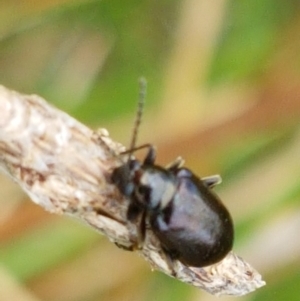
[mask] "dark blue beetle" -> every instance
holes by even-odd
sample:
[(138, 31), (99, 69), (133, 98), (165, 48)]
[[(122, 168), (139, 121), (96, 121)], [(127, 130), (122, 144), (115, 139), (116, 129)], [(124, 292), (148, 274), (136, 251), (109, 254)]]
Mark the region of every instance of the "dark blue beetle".
[[(230, 214), (212, 189), (220, 180), (219, 175), (200, 179), (190, 170), (182, 167), (183, 160), (179, 158), (166, 168), (155, 165), (155, 151), (152, 145), (147, 144), (136, 148), (135, 143), (138, 125), (140, 124), (142, 107), (144, 100), (145, 83), (143, 80), (140, 100), (135, 129), (130, 149), (124, 153), (129, 154), (129, 160), (119, 167), (113, 170), (112, 181), (117, 186), (121, 193), (131, 199), (127, 215), (128, 220), (136, 224), (138, 228), (137, 235), (133, 248), (141, 248), (144, 240), (146, 221), (150, 224), (152, 230), (160, 242), (163, 249), (171, 260), (178, 260), (186, 265), (196, 267), (202, 267), (216, 263), (223, 259), (232, 248), (234, 235), (233, 224)], [(131, 153), (142, 148), (148, 148), (148, 152), (143, 162), (131, 158)]]

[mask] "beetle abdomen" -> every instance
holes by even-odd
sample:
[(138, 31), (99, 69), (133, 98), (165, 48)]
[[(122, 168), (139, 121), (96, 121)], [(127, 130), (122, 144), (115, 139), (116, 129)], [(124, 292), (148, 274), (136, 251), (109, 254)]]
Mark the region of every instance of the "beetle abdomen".
[(192, 175), (192, 177), (188, 177), (180, 178), (176, 194), (168, 207), (161, 211), (155, 213), (155, 218), (151, 218), (151, 224), (156, 236), (157, 236), (166, 250), (177, 259), (186, 264), (191, 266), (200, 267), (206, 266), (217, 262), (224, 258), (227, 253), (232, 249), (233, 241), (233, 226), (231, 218), (227, 210), (215, 194), (198, 179)]

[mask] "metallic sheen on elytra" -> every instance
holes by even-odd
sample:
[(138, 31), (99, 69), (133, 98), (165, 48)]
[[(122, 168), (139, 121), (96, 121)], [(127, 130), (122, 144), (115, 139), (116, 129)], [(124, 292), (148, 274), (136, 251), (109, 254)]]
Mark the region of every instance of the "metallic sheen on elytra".
[(181, 168), (179, 163), (175, 163), (168, 168), (164, 168), (154, 164), (155, 154), (153, 147), (148, 145), (149, 151), (143, 163), (132, 159), (114, 170), (112, 176), (112, 180), (123, 194), (131, 200), (127, 216), (130, 222), (137, 222), (139, 236), (133, 249), (141, 246), (145, 233), (145, 223), (148, 218), (152, 230), (160, 242), (162, 247), (172, 260), (178, 260), (189, 266), (201, 267), (213, 264), (223, 259), (232, 248), (233, 242), (233, 224), (229, 213), (211, 188), (220, 180), (216, 176), (200, 179), (187, 168)]

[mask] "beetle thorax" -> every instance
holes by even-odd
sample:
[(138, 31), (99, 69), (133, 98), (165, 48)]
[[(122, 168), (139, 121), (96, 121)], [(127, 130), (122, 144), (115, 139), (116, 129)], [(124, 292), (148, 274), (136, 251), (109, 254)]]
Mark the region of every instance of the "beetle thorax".
[(173, 198), (175, 193), (176, 193), (177, 181), (173, 174), (157, 166), (147, 166), (142, 168), (142, 172), (139, 181), (139, 187), (146, 187), (149, 193), (146, 200), (144, 200), (148, 208), (154, 210), (161, 210), (165, 208), (170, 202)]

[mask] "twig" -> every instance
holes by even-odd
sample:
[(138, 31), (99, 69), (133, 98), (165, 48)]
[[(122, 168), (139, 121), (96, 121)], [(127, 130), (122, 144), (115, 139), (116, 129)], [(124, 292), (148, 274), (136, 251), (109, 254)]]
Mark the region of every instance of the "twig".
[[(79, 218), (107, 236), (112, 241), (121, 247), (128, 248), (131, 244), (129, 230), (135, 229), (135, 225), (129, 223), (126, 219), (126, 214), (129, 201), (120, 194), (115, 186), (111, 184), (110, 177), (111, 170), (122, 162), (113, 153), (117, 154), (124, 150), (122, 146), (109, 138), (106, 130), (101, 130), (96, 133), (66, 114), (53, 107), (37, 95), (23, 95), (0, 86), (0, 163), (4, 171), (12, 177), (32, 199), (36, 203), (52, 213), (61, 214), (67, 214)], [(205, 268), (194, 268), (185, 266), (179, 262), (173, 263), (177, 279), (201, 288), (215, 295), (244, 295), (264, 285), (260, 275), (248, 264), (232, 252), (226, 258), (219, 263)], [(165, 255), (153, 233), (148, 229), (146, 235), (146, 243), (140, 252), (151, 265), (153, 269), (157, 269), (169, 275), (171, 274), (165, 259)]]

